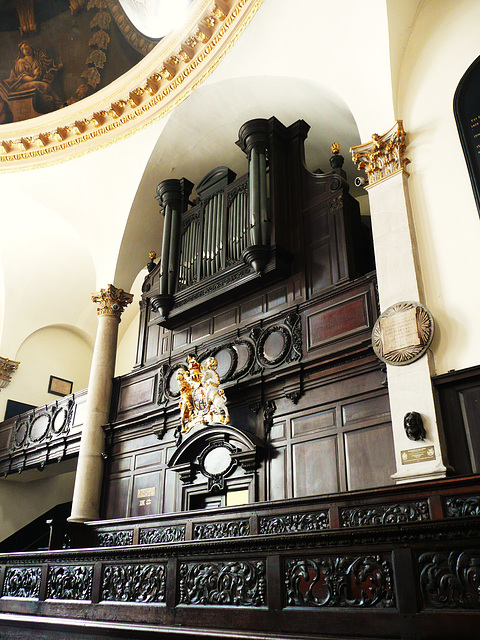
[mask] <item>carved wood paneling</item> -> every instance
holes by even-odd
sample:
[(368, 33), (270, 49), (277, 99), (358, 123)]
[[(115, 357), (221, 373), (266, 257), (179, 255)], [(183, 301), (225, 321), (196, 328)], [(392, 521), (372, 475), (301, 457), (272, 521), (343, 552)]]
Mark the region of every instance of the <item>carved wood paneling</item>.
[(124, 530), (120, 531), (115, 531), (99, 532), (97, 537), (98, 539), (98, 545), (102, 547), (127, 546), (133, 544), (133, 530)]
[(22, 567), (8, 567), (6, 571), (5, 579), (2, 592), (2, 596), (16, 598), (39, 598), (41, 575), (42, 570), (40, 566), (24, 566)]
[(248, 536), (250, 533), (250, 525), (249, 520), (232, 520), (234, 521), (223, 522), (199, 523), (194, 525), (193, 532), (193, 539), (220, 539), (224, 538)]
[(183, 563), (180, 567), (180, 604), (222, 605), (251, 606), (263, 606), (265, 602), (265, 561), (234, 561), (232, 562), (223, 562)]
[(155, 544), (179, 541), (185, 540), (185, 533), (186, 529), (185, 525), (173, 526), (165, 526), (156, 528), (140, 529), (139, 534), (139, 544)]
[(342, 527), (359, 527), (367, 525), (374, 525), (397, 524), (408, 522), (416, 522), (430, 520), (428, 500), (420, 500), (412, 503), (401, 503), (382, 505), (359, 506), (340, 509)]
[(101, 591), (101, 599), (111, 601), (145, 603), (160, 603), (165, 601), (166, 581), (166, 564), (123, 564), (121, 565), (109, 565), (104, 568)]
[(425, 608), (444, 609), (455, 609), (480, 610), (480, 548), (461, 551), (439, 552), (432, 551), (423, 553), (418, 560), (420, 575), (420, 585)]
[(475, 495), (473, 496), (451, 497), (445, 498), (445, 502), (446, 516), (453, 518), (465, 517), (480, 516), (480, 495)]
[(61, 566), (50, 566), (48, 571), (47, 590), (47, 599), (75, 600), (91, 600), (93, 573), (93, 566), (89, 565), (79, 565), (75, 566), (67, 565)]
[(286, 515), (268, 516), (259, 518), (259, 533), (264, 534), (295, 533), (310, 531), (317, 531), (329, 528), (329, 520), (328, 509), (314, 513), (306, 513)]
[(331, 607), (393, 607), (395, 602), (391, 565), (389, 560), (380, 556), (327, 556), (322, 558), (294, 559), (286, 561), (284, 578), (286, 590), (286, 601), (288, 606)]

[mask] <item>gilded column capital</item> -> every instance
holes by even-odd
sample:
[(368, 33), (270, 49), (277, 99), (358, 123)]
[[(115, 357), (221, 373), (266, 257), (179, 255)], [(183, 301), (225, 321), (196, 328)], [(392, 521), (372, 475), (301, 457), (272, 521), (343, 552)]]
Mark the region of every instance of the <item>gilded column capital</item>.
[(17, 370), (20, 363), (0, 356), (0, 388), (3, 388), (7, 386), (11, 380), (12, 374)]
[(367, 187), (371, 186), (380, 181), (396, 173), (404, 171), (407, 176), (409, 175), (405, 168), (411, 161), (403, 155), (406, 148), (406, 135), (403, 126), (403, 120), (397, 120), (395, 124), (389, 131), (382, 135), (373, 134), (370, 142), (364, 144), (351, 147), (352, 158), (354, 162), (359, 170), (364, 169), (367, 175), (368, 181)]
[(127, 293), (122, 289), (118, 289), (109, 283), (106, 289), (102, 289), (98, 292), (92, 294), (92, 301), (98, 303), (97, 312), (98, 316), (112, 316), (120, 318), (126, 306), (132, 302), (133, 298), (133, 294)]

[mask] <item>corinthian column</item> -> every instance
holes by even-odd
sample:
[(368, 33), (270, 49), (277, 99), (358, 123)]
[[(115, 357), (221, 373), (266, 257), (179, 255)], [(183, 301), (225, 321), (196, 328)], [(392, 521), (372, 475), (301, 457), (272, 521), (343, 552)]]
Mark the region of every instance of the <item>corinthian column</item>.
[(98, 326), (91, 367), (86, 404), (73, 497), (72, 511), (69, 522), (81, 522), (98, 519), (103, 473), (104, 425), (108, 423), (116, 355), (118, 327), (122, 313), (127, 305), (132, 302), (133, 295), (111, 285), (92, 295), (92, 301), (98, 304)]
[[(351, 148), (353, 161), (367, 173), (368, 181), (366, 188), (369, 196), (380, 304), (382, 315), (376, 329), (383, 326), (385, 352), (380, 356), (387, 365), (387, 375), (397, 469), (393, 477), (397, 482), (432, 479), (442, 477), (447, 473), (443, 458), (441, 428), (431, 381), (433, 366), (427, 333), (433, 330), (433, 320), (423, 305), (424, 296), (408, 189), (408, 173), (405, 166), (410, 162), (405, 156), (406, 136), (400, 120), (389, 131), (381, 136), (373, 134), (371, 142)], [(410, 422), (412, 413), (420, 424), (415, 434), (405, 428), (405, 422)]]

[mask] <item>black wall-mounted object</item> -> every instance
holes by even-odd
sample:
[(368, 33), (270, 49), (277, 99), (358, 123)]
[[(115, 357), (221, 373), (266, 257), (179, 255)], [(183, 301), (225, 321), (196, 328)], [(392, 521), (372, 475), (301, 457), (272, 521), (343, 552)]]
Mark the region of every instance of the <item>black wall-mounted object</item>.
[(477, 208), (480, 215), (480, 55), (466, 71), (459, 83), (454, 96), (453, 108), (458, 131), (470, 178)]

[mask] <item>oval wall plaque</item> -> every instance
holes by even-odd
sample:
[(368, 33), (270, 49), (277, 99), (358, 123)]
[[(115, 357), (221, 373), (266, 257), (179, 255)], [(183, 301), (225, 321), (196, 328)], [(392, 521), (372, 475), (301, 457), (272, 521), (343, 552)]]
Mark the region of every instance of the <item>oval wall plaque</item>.
[(386, 309), (380, 316), (375, 324), (372, 334), (372, 346), (378, 358), (387, 364), (396, 365), (403, 365), (410, 364), (424, 355), (429, 347), (433, 338), (434, 330), (434, 323), (432, 315), (424, 306), (415, 302), (399, 302)]

